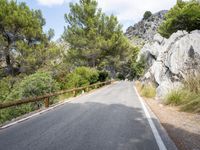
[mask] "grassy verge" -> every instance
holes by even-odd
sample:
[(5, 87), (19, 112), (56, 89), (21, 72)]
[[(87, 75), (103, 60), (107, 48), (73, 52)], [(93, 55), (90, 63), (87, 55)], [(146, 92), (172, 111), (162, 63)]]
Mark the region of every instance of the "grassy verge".
[(141, 82), (137, 81), (136, 80), (135, 85), (137, 89), (141, 95), (142, 96), (148, 98), (154, 98), (156, 95), (156, 89), (154, 85), (149, 83), (147, 84), (142, 84)]
[(181, 110), (191, 112), (200, 113), (200, 74), (196, 76), (188, 76), (184, 82), (184, 87), (181, 89), (176, 89), (167, 94), (166, 98), (165, 99), (165, 103), (169, 105), (169, 104), (172, 105), (180, 106)]

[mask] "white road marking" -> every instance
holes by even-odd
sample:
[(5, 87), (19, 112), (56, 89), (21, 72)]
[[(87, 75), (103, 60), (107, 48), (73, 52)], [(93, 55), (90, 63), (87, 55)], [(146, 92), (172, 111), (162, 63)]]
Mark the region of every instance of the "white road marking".
[(144, 111), (147, 119), (152, 130), (152, 131), (157, 143), (160, 150), (167, 150), (167, 149), (164, 143), (159, 134), (158, 130), (156, 128), (155, 124), (153, 122), (153, 120), (152, 120), (150, 115), (144, 103), (137, 90), (135, 86), (134, 87), (134, 88), (141, 104)]

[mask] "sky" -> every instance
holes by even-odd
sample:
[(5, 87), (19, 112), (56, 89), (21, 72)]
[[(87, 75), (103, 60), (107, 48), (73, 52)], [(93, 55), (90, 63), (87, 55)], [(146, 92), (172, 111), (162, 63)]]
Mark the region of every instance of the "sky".
[[(150, 11), (153, 13), (157, 12), (161, 10), (168, 10), (175, 5), (176, 1), (177, 0), (97, 0), (99, 8), (102, 8), (102, 11), (106, 13), (108, 15), (113, 14), (118, 17), (119, 22), (123, 25), (123, 29), (124, 31), (130, 26), (138, 22), (142, 18), (145, 11)], [(16, 0), (19, 2), (26, 2), (29, 7), (33, 9), (38, 9), (42, 10), (43, 15), (46, 20), (46, 24), (43, 30), (47, 32), (49, 28), (53, 28), (55, 31), (55, 35), (54, 40), (57, 40), (62, 34), (66, 25), (64, 18), (64, 14), (69, 12), (69, 3), (72, 2), (78, 2), (78, 0)]]

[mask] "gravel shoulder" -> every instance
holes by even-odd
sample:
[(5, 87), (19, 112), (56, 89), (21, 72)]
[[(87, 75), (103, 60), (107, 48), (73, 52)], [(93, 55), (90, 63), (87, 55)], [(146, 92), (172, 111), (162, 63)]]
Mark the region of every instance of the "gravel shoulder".
[(163, 105), (157, 101), (153, 99), (145, 99), (144, 97), (144, 99), (148, 105), (155, 114), (164, 128), (165, 128), (168, 133), (170, 137), (174, 142), (179, 150), (200, 150), (200, 114), (195, 114), (184, 112), (179, 111), (179, 107), (167, 106)]

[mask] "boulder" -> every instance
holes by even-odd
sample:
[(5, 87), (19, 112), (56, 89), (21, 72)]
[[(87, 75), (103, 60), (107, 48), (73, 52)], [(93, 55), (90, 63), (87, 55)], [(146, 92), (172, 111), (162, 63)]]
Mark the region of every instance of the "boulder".
[(138, 59), (143, 55), (146, 59), (148, 63), (149, 67), (143, 79), (148, 81), (148, 83), (150, 79), (158, 85), (157, 90), (157, 97), (163, 97), (172, 89), (177, 88), (182, 85), (181, 82), (190, 72), (194, 73), (200, 71), (200, 30), (195, 30), (190, 33), (183, 31), (177, 31), (176, 33), (172, 34), (170, 38), (166, 39), (157, 34), (154, 37), (153, 41), (145, 44), (140, 53)]

